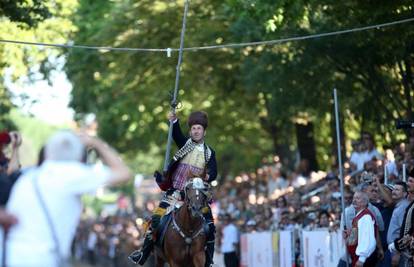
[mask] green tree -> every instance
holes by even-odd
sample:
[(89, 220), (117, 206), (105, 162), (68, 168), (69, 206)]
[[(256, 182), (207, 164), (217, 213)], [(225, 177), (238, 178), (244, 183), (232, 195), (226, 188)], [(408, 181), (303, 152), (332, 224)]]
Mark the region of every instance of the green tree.
[[(194, 109), (203, 109), (209, 112), (212, 123), (208, 131), (208, 140), (217, 150), (222, 174), (253, 168), (258, 165), (264, 155), (275, 153), (291, 156), (298, 146), (302, 157), (308, 159), (314, 167), (330, 168), (335, 148), (333, 121), (332, 88), (338, 88), (341, 102), (341, 114), (347, 116), (340, 127), (345, 130), (354, 129), (348, 136), (355, 139), (361, 129), (371, 130), (379, 135), (396, 136), (392, 121), (398, 117), (412, 118), (412, 31), (411, 23), (382, 29), (270, 46), (255, 46), (233, 49), (185, 52), (179, 98), (181, 102), (180, 116), (185, 117)], [(158, 160), (154, 165), (160, 165), (166, 138), (167, 125), (165, 119), (175, 76), (176, 53), (170, 58), (158, 53), (146, 53), (70, 50), (65, 68), (74, 86), (72, 104), (80, 117), (89, 113), (97, 114), (101, 134), (132, 158), (140, 158), (137, 154), (144, 153)], [(185, 43), (186, 47), (202, 45), (265, 40), (351, 28), (411, 17), (412, 4), (408, 1), (382, 1), (374, 3), (323, 1), (218, 0), (201, 1), (191, 1)], [(123, 1), (98, 3), (90, 0), (81, 0), (74, 22), (78, 30), (73, 37), (74, 43), (121, 47), (178, 47), (184, 1)]]
[(37, 0), (28, 1), (26, 0), (4, 0), (0, 2), (0, 16), (7, 17), (10, 21), (14, 22), (21, 23), (29, 27), (37, 26), (36, 24), (50, 17), (51, 14), (47, 5), (45, 1)]
[[(104, 138), (111, 141), (122, 151), (132, 158), (139, 152), (151, 158), (158, 154), (157, 168), (160, 165), (167, 137), (166, 115), (169, 109), (170, 96), (174, 84), (177, 56), (175, 52), (170, 59), (165, 54), (70, 50), (66, 67), (68, 76), (74, 85), (72, 105), (81, 116), (91, 112), (97, 115), (100, 133)], [(185, 118), (193, 109), (204, 109), (209, 113), (211, 124), (208, 130), (208, 140), (218, 151), (219, 162), (227, 162), (221, 165), (222, 175), (234, 169), (243, 169), (257, 165), (264, 151), (270, 151), (267, 147), (261, 145), (263, 133), (256, 120), (254, 98), (240, 98), (241, 91), (235, 85), (235, 74), (239, 56), (230, 51), (205, 52), (198, 53), (186, 52), (184, 56), (179, 96), (180, 103), (179, 114), (185, 125)], [(182, 1), (140, 1), (136, 3), (129, 1), (98, 3), (94, 1), (81, 1), (75, 21), (79, 30), (74, 36), (75, 42), (120, 47), (178, 47), (183, 10)], [(221, 8), (222, 1), (191, 1), (185, 42), (187, 46), (198, 45), (215, 40), (220, 43), (225, 36), (226, 28), (223, 15), (214, 13)]]
[[(369, 130), (383, 136), (397, 136), (393, 126), (393, 119), (404, 117), (412, 119), (412, 82), (411, 78), (412, 68), (412, 38), (413, 30), (412, 23), (381, 29), (298, 42), (287, 43), (262, 49), (260, 53), (249, 54), (244, 61), (246, 75), (251, 74), (247, 79), (251, 85), (247, 90), (256, 93), (266, 93), (270, 112), (266, 119), (272, 125), (277, 125), (282, 120), (305, 117), (312, 122), (318, 122), (315, 136), (326, 136), (325, 132), (329, 127), (327, 122), (317, 118), (333, 118), (325, 115), (332, 113), (331, 96), (332, 88), (337, 87), (339, 91), (343, 114), (356, 119), (362, 129)], [(228, 12), (234, 16), (233, 30), (240, 41), (275, 39), (291, 36), (312, 34), (375, 24), (411, 17), (412, 2), (408, 1), (382, 1), (373, 3), (356, 1), (337, 2), (331, 1), (254, 1), (229, 1), (225, 1), (229, 8)], [(324, 154), (329, 154), (329, 150), (325, 149)], [(276, 134), (278, 129), (273, 126)]]
[[(71, 14), (75, 9), (77, 4), (77, 0), (67, 0), (45, 1), (34, 0), (30, 1), (16, 0), (11, 1), (0, 1), (0, 28), (2, 29), (0, 33), (0, 39), (37, 42), (56, 43), (66, 43), (68, 33), (73, 30), (73, 26), (70, 20)], [(46, 49), (42, 47), (27, 46), (5, 43), (0, 43), (0, 109), (1, 113), (0, 118), (0, 127), (13, 128), (10, 120), (9, 113), (12, 107), (11, 99), (12, 95), (5, 84), (6, 80), (10, 80), (14, 83), (24, 83), (29, 82), (39, 78), (39, 73), (42, 73), (46, 79), (50, 71), (56, 66), (57, 58), (62, 54), (62, 50), (50, 49)]]

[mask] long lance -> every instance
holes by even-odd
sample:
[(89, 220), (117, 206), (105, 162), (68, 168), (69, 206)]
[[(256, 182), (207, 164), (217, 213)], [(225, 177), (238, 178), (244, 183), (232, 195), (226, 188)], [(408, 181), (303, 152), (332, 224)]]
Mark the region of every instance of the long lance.
[[(180, 41), (180, 44), (178, 60), (176, 68), (176, 75), (174, 91), (171, 103), (171, 111), (174, 115), (176, 110), (177, 104), (177, 97), (179, 86), (180, 75), (180, 71), (182, 60), (183, 51), (184, 45), (184, 39), (186, 27), (186, 22), (188, 10), (188, 0), (186, 0), (185, 3), (184, 8), (184, 12), (182, 26)], [(171, 121), (170, 120), (169, 127), (167, 145), (164, 164), (164, 169), (163, 167), (164, 172), (167, 171), (169, 162), (171, 147), (173, 122)]]
[[(344, 229), (346, 229), (346, 215), (345, 210), (344, 189), (344, 181), (342, 165), (341, 141), (339, 122), (339, 105), (337, 97), (337, 92), (336, 87), (333, 91), (334, 96), (335, 112), (336, 129), (337, 143), (338, 164), (339, 172), (340, 184), (341, 196), (341, 200), (342, 216), (344, 224)], [(349, 266), (348, 261), (348, 253), (346, 253), (346, 260), (347, 266)]]

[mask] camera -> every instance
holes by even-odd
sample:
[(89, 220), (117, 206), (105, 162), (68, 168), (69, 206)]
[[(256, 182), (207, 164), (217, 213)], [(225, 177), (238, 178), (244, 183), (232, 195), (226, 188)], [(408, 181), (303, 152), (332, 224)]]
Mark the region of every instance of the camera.
[(9, 132), (7, 131), (2, 131), (4, 132), (0, 132), (0, 144), (2, 144), (6, 145), (10, 143), (11, 141), (11, 137)]
[(372, 183), (374, 179), (374, 174), (370, 172), (365, 171), (361, 174), (360, 178), (360, 181), (363, 183)]
[(396, 124), (395, 125), (396, 129), (410, 129), (414, 128), (414, 121), (404, 120), (396, 120)]
[(12, 131), (13, 132), (4, 131), (2, 132), (0, 132), (0, 144), (5, 145), (9, 145), (14, 139), (15, 145), (20, 146), (22, 141), (20, 134), (16, 132)]

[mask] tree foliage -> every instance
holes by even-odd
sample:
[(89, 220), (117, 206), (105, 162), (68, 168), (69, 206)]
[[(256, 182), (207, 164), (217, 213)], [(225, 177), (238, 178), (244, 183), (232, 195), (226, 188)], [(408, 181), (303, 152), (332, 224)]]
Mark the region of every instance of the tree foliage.
[[(35, 42), (56, 43), (65, 43), (69, 32), (73, 30), (73, 26), (70, 20), (70, 16), (75, 11), (77, 0), (63, 0), (45, 1), (33, 0), (29, 1), (17, 0), (7, 1), (0, 1), (0, 39)], [(0, 43), (0, 109), (1, 113), (0, 118), (0, 127), (7, 128), (15, 127), (11, 125), (9, 113), (13, 105), (11, 101), (12, 94), (6, 86), (6, 81), (16, 83), (29, 83), (40, 78), (47, 78), (50, 71), (55, 67), (58, 57), (62, 54), (62, 50), (50, 49), (46, 49), (42, 47), (17, 45), (17, 44)]]
[(4, 0), (0, 2), (0, 16), (4, 16), (10, 19), (10, 21), (24, 24), (25, 26), (32, 27), (36, 26), (40, 22), (52, 16), (46, 2), (41, 0), (34, 0), (30, 1), (24, 0)]
[[(74, 85), (72, 105), (81, 114), (96, 113), (100, 128), (100, 133), (105, 139), (113, 141), (121, 151), (133, 156), (139, 151), (146, 153), (152, 157), (151, 150), (161, 156), (167, 139), (167, 128), (166, 117), (174, 84), (177, 53), (170, 58), (163, 54), (141, 53), (124, 53), (99, 51), (71, 50), (68, 57), (67, 73)], [(234, 68), (238, 68), (237, 60), (239, 56), (232, 51), (224, 52), (219, 51), (211, 53), (185, 53), (182, 67), (179, 97), (180, 103), (179, 115), (184, 123), (184, 128), (187, 115), (194, 109), (204, 109), (209, 113), (211, 125), (208, 130), (208, 142), (219, 151), (219, 159), (228, 163), (222, 170), (231, 169), (232, 164), (240, 169), (257, 164), (259, 155), (270, 150), (260, 144), (262, 132), (255, 118), (255, 97), (240, 98), (241, 91), (235, 86)], [(97, 44), (107, 46), (132, 47), (178, 47), (183, 8), (182, 2), (142, 1), (135, 3), (130, 1), (108, 2), (104, 5), (91, 1), (81, 1), (76, 20), (76, 24), (79, 30), (74, 37), (76, 43)], [(220, 28), (226, 31), (224, 17), (214, 12), (222, 5), (222, 1), (191, 1), (191, 9), (189, 13), (187, 34), (185, 42), (187, 46), (196, 45), (223, 38)]]
[[(414, 31), (412, 23), (385, 28), (296, 42), (291, 42), (268, 46), (253, 46), (235, 49), (223, 49), (185, 53), (182, 67), (179, 98), (181, 102), (180, 117), (185, 118), (193, 109), (204, 109), (209, 113), (211, 121), (207, 141), (217, 149), (221, 170), (224, 174), (257, 166), (263, 156), (274, 152), (292, 156), (298, 143), (295, 133), (297, 129), (309, 129), (303, 133), (315, 140), (318, 161), (323, 168), (330, 167), (334, 145), (332, 89), (338, 87), (344, 121), (343, 129), (369, 130), (383, 136), (396, 136), (392, 120), (403, 117), (413, 119), (413, 82), (412, 78), (413, 38)], [(167, 132), (166, 115), (175, 78), (176, 53), (170, 58), (158, 53), (122, 52), (71, 50), (68, 54), (66, 70), (74, 86), (72, 105), (80, 116), (91, 112), (97, 114), (101, 134), (133, 158), (141, 152), (162, 157)], [(193, 0), (190, 5), (185, 43), (186, 47), (226, 43), (267, 40), (359, 27), (411, 17), (413, 6), (410, 1), (391, 1), (370, 2), (350, 1), (234, 0)], [(183, 1), (107, 1), (103, 3), (89, 0), (81, 0), (74, 21), (78, 31), (72, 36), (75, 43), (106, 46), (159, 48), (178, 47), (183, 9)], [(294, 124), (310, 124), (315, 126), (302, 128)]]
[[(327, 134), (322, 132), (330, 128), (319, 118), (333, 118), (325, 115), (332, 113), (331, 94), (333, 87), (338, 88), (342, 107), (343, 115), (356, 119), (362, 129), (368, 130), (384, 137), (397, 137), (393, 121), (398, 118), (414, 119), (412, 111), (413, 91), (412, 73), (413, 41), (412, 36), (414, 32), (412, 24), (405, 24), (379, 29), (321, 38), (300, 42), (294, 42), (263, 48), (267, 54), (260, 53), (251, 55), (244, 60), (246, 74), (251, 74), (246, 80), (254, 92), (268, 92), (268, 110), (275, 115), (268, 116), (267, 120), (277, 117), (277, 121), (295, 118), (302, 119), (304, 114), (306, 121), (316, 122), (321, 126), (317, 128), (316, 137)], [(413, 6), (410, 1), (372, 2), (348, 1), (344, 2), (324, 1), (262, 1), (226, 1), (231, 8), (228, 14), (234, 14), (234, 31), (239, 40), (262, 40), (313, 34), (377, 24), (411, 17)], [(251, 29), (246, 33), (241, 30), (247, 28)], [(329, 150), (325, 150), (324, 155), (329, 154)]]

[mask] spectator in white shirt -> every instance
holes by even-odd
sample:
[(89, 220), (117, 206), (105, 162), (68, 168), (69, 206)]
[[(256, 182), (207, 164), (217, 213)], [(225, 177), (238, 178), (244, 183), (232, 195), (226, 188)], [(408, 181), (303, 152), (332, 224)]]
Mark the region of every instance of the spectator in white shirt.
[(353, 141), (352, 143), (353, 151), (351, 154), (350, 161), (352, 169), (353, 170), (363, 170), (364, 168), (365, 159), (364, 154), (365, 149), (364, 144), (360, 141)]
[(375, 250), (376, 246), (375, 232), (376, 224), (374, 215), (369, 211), (368, 207), (369, 199), (367, 193), (360, 191), (354, 193), (353, 203), (356, 213), (356, 217), (352, 221), (352, 226), (349, 230), (345, 230), (345, 234), (347, 243), (347, 249), (350, 254), (352, 261), (352, 267), (375, 266), (376, 262), (375, 257), (370, 257)]
[(270, 173), (268, 177), (267, 188), (268, 186), (268, 197), (271, 198), (273, 194), (274, 194), (276, 190), (280, 190), (286, 188), (288, 185), (288, 183), (286, 179), (282, 176), (281, 171), (278, 167), (273, 166), (273, 167), (270, 168)]
[[(6, 247), (7, 251), (7, 266), (18, 267), (22, 266), (35, 267), (41, 266), (54, 267), (62, 263), (62, 259), (68, 259), (70, 251), (70, 247), (82, 210), (81, 195), (88, 192), (93, 192), (98, 188), (104, 185), (114, 185), (128, 180), (130, 176), (129, 170), (116, 152), (101, 140), (87, 136), (78, 136), (69, 131), (61, 131), (54, 135), (47, 143), (45, 149), (45, 160), (41, 166), (30, 170), (23, 174), (13, 188), (10, 199), (6, 207), (7, 211), (15, 215), (19, 223), (11, 229)], [(96, 150), (105, 165), (98, 169), (85, 165), (82, 161), (85, 157), (87, 147)]]
[(361, 138), (361, 142), (359, 143), (354, 143), (353, 146), (357, 149), (354, 149), (354, 151), (351, 155), (350, 162), (353, 167), (353, 169), (359, 170), (363, 170), (366, 163), (371, 161), (375, 159), (380, 160), (384, 157), (379, 153), (375, 147), (375, 145), (373, 137), (370, 133), (366, 132), (363, 132)]
[(224, 256), (225, 267), (239, 267), (238, 251), (239, 237), (239, 232), (236, 226), (233, 224), (231, 216), (225, 215), (223, 220), (224, 226), (222, 232), (221, 251)]
[(375, 147), (375, 144), (373, 136), (369, 133), (367, 132), (363, 132), (362, 135), (362, 142), (363, 142), (365, 147), (364, 158), (365, 163), (374, 159), (381, 160), (382, 160), (383, 157), (382, 156), (377, 150)]
[(385, 151), (385, 155), (384, 162), (386, 170), (388, 177), (388, 181), (395, 181), (398, 177), (399, 175), (398, 170), (393, 151), (390, 149), (386, 149)]

